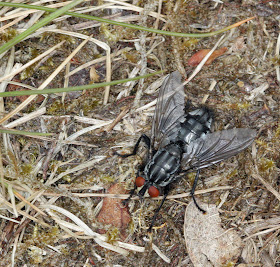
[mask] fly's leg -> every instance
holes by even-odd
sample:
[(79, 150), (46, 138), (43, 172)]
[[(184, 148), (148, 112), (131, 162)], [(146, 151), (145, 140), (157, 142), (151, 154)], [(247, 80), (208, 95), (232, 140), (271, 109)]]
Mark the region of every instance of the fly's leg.
[(200, 170), (197, 170), (197, 171), (194, 182), (192, 188), (191, 192), (191, 196), (196, 206), (199, 210), (200, 211), (204, 213), (205, 215), (206, 211), (199, 206), (196, 200), (194, 195), (195, 189), (196, 188), (199, 176)]
[(118, 152), (114, 152), (114, 155), (117, 155), (123, 158), (125, 158), (131, 156), (136, 155), (139, 145), (142, 139), (143, 139), (144, 143), (147, 145), (148, 149), (150, 148), (151, 144), (150, 138), (147, 135), (143, 134), (142, 134), (138, 140), (135, 145), (132, 153), (126, 154), (119, 154)]
[(136, 184), (134, 184), (134, 187), (131, 191), (130, 189), (130, 194), (128, 198), (122, 201), (122, 204), (126, 206), (126, 205), (130, 200), (135, 193), (135, 192), (137, 188)]
[(159, 206), (156, 210), (152, 219), (150, 226), (147, 231), (150, 232), (151, 232), (153, 226), (155, 222), (157, 216), (159, 212), (162, 207), (163, 204), (166, 199), (167, 196), (170, 189), (169, 185), (168, 187), (167, 185), (164, 189), (164, 195), (162, 200)]
[[(132, 153), (128, 154), (120, 154), (116, 152), (114, 152), (114, 155), (117, 155), (123, 158), (130, 157), (128, 156), (136, 155), (139, 145), (142, 139), (149, 149), (151, 145), (150, 138), (146, 135), (144, 134), (143, 133), (137, 141), (135, 145)], [(134, 188), (130, 191), (130, 194), (128, 198), (122, 201), (122, 204), (125, 205), (129, 202), (133, 195), (134, 195), (137, 188), (136, 184), (134, 184)], [(139, 167), (138, 175), (139, 177), (139, 171), (143, 170), (145, 166), (143, 165)]]

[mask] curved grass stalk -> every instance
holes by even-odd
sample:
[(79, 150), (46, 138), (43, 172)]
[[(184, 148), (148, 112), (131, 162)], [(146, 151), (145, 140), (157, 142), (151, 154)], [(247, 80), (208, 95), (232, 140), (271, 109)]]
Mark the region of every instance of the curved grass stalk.
[[(171, 36), (184, 37), (201, 38), (205, 37), (209, 37), (222, 33), (231, 29), (237, 27), (246, 22), (251, 20), (256, 17), (251, 17), (219, 30), (207, 33), (183, 33), (173, 32), (155, 29), (141, 26), (138, 25), (115, 21), (94, 16), (86, 15), (73, 12), (64, 12), (65, 15), (69, 15), (75, 17), (77, 17), (90, 20), (98, 21), (102, 23), (106, 23), (125, 27), (130, 28), (137, 30), (147, 31), (153, 33)], [(41, 6), (22, 4), (10, 3), (0, 2), (0, 6), (5, 6), (21, 8), (34, 9), (49, 12), (55, 12), (56, 10), (57, 9)]]

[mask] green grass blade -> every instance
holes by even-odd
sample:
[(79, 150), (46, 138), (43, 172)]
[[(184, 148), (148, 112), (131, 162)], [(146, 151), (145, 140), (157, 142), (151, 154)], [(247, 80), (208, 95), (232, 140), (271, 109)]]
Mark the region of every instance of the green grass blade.
[[(57, 10), (58, 9), (53, 9), (51, 14), (36, 23), (25, 31), (20, 34), (0, 47), (0, 54), (1, 54), (12, 47), (13, 46), (37, 30), (42, 27), (49, 23), (56, 18), (64, 14), (68, 10), (83, 2), (83, 0), (74, 0), (74, 1), (67, 5)], [(10, 3), (0, 2), (0, 6), (6, 6), (6, 4), (12, 4)]]
[[(124, 23), (102, 18), (83, 14), (79, 14), (74, 12), (65, 12), (65, 15), (70, 15), (70, 16), (82, 18), (101, 22), (125, 27), (130, 28), (137, 30), (145, 31), (153, 33), (171, 36), (184, 37), (198, 38), (209, 37), (222, 33), (233, 28), (233, 25), (227, 27), (219, 30), (217, 31), (206, 33), (182, 33), (166, 31), (140, 26), (133, 24)], [(56, 9), (41, 6), (22, 4), (10, 3), (0, 2), (0, 6), (5, 6), (23, 8), (34, 9), (38, 10), (51, 12), (55, 12)], [(250, 18), (245, 20), (241, 22), (241, 24), (252, 19), (254, 18)]]
[(158, 71), (153, 73), (135, 77), (134, 78), (130, 78), (108, 82), (99, 83), (73, 87), (61, 88), (56, 88), (40, 90), (30, 90), (18, 91), (4, 92), (0, 93), (0, 97), (17, 96), (27, 95), (46, 94), (58, 93), (74, 91), (78, 91), (92, 89), (103, 87), (110, 85), (110, 86), (137, 80), (147, 78), (151, 76), (159, 74), (163, 72), (164, 71)]

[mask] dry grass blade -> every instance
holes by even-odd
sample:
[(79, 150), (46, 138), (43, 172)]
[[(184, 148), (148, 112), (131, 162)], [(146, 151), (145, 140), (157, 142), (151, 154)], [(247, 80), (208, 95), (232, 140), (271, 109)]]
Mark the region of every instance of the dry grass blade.
[(15, 196), (13, 190), (12, 185), (8, 185), (8, 193), (10, 197), (12, 206), (13, 208), (15, 218), (16, 217), (18, 217), (18, 212), (16, 206), (15, 200)]
[(34, 205), (27, 200), (17, 192), (15, 191), (13, 192), (16, 197), (17, 197), (25, 203), (27, 204), (32, 208), (41, 214), (41, 215), (46, 216), (47, 216), (46, 214)]
[(217, 42), (214, 46), (209, 52), (198, 65), (191, 75), (188, 78), (183, 84), (184, 85), (188, 84), (195, 76), (199, 73), (206, 62), (217, 48), (220, 44), (224, 38), (225, 36), (224, 34)]
[(56, 182), (68, 174), (82, 170), (86, 168), (92, 167), (93, 166), (98, 162), (107, 157), (104, 156), (96, 156), (94, 160), (81, 164), (78, 166), (64, 172), (60, 174), (56, 177), (52, 179), (47, 181), (45, 184), (49, 186), (50, 185)]
[(171, 261), (168, 257), (163, 254), (157, 246), (153, 243), (152, 244), (152, 248), (160, 257), (162, 259), (167, 263), (170, 263)]
[[(277, 58), (279, 58), (280, 46), (280, 34), (279, 34), (277, 39), (276, 50), (275, 54)], [(280, 82), (280, 68), (277, 64), (275, 67), (276, 69), (276, 73), (278, 82)]]
[(273, 186), (263, 179), (259, 174), (255, 173), (253, 173), (252, 176), (256, 179), (260, 181), (266, 188), (269, 191), (280, 201), (280, 193), (276, 190), (273, 188)]
[(42, 115), (46, 113), (46, 107), (44, 107), (42, 108), (37, 110), (28, 114), (27, 114), (21, 118), (14, 121), (5, 125), (6, 128), (12, 128), (16, 127), (33, 119), (37, 118)]
[[(36, 218), (21, 210), (17, 210), (17, 213), (31, 220), (32, 221), (33, 221), (44, 227), (51, 228), (52, 226), (46, 223), (41, 220)], [(0, 196), (0, 199), (2, 203), (3, 206), (3, 204), (10, 208), (13, 208), (13, 205), (9, 202), (4, 199)]]
[[(29, 14), (41, 12), (37, 10), (33, 10), (19, 11), (17, 11), (22, 9), (16, 9), (12, 11), (7, 13), (1, 19), (0, 17), (0, 22), (3, 21), (9, 20), (15, 18), (29, 15)], [(70, 1), (67, 2), (59, 3), (47, 6), (47, 7), (58, 8), (66, 5), (70, 3)]]
[[(114, 246), (106, 242), (106, 237), (103, 236), (94, 232), (82, 221), (77, 217), (71, 213), (66, 210), (56, 206), (52, 205), (43, 205), (42, 207), (46, 209), (49, 214), (50, 210), (54, 210), (66, 216), (76, 223), (85, 234), (92, 237), (99, 245), (107, 249), (112, 250), (121, 254), (126, 255), (129, 253), (125, 250), (119, 247)], [(135, 248), (138, 252), (140, 247), (136, 246), (129, 245), (125, 247), (134, 250)], [(51, 213), (55, 220), (56, 220), (56, 216), (52, 213)], [(116, 242), (119, 243), (123, 246), (126, 246), (121, 242)]]

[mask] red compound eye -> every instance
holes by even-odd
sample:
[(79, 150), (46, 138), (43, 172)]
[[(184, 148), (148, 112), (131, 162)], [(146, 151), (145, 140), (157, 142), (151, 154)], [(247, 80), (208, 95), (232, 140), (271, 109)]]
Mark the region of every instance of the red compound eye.
[(139, 187), (143, 186), (145, 182), (145, 179), (142, 177), (137, 177), (135, 181), (136, 186)]
[(156, 187), (152, 186), (148, 189), (148, 192), (150, 196), (151, 197), (155, 197), (159, 196), (159, 191)]

